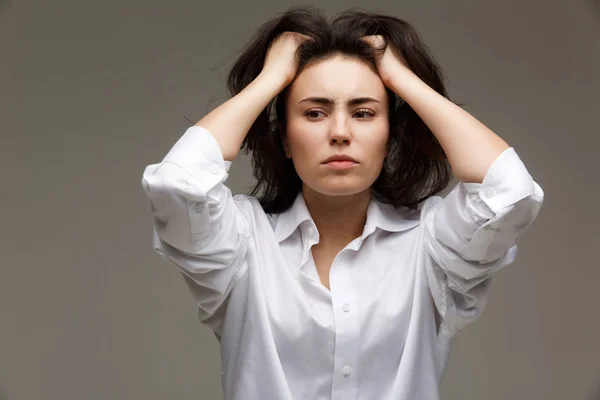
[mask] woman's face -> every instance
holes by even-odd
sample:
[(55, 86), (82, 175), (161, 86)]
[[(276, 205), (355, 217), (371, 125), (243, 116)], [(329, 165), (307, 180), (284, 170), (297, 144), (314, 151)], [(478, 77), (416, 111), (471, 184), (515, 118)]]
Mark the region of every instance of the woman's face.
[[(378, 74), (362, 62), (354, 59), (337, 55), (304, 69), (296, 78), (289, 89), (286, 106), (287, 120), (287, 139), (284, 144), (288, 158), (291, 158), (304, 186), (324, 195), (349, 195), (361, 192), (369, 188), (379, 175), (387, 152), (387, 142), (389, 133), (388, 110), (388, 100), (385, 87)], [(341, 164), (324, 163), (326, 159), (337, 154), (345, 154), (357, 160), (349, 167), (345, 167)]]

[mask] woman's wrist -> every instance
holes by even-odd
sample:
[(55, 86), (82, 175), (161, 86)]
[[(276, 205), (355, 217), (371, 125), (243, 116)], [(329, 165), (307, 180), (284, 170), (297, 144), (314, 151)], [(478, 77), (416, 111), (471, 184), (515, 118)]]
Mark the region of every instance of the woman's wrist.
[(279, 78), (271, 74), (262, 72), (254, 79), (253, 84), (255, 81), (257, 85), (267, 90), (272, 93), (274, 97), (282, 91), (288, 84), (283, 78)]

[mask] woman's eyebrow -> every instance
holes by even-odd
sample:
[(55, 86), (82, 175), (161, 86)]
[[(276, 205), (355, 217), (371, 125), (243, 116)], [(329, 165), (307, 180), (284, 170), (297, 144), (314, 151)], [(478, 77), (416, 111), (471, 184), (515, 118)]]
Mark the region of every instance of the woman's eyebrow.
[[(309, 97), (299, 101), (299, 103), (306, 102), (310, 102), (322, 104), (327, 105), (335, 104), (337, 102), (333, 99), (322, 97)], [(371, 102), (375, 102), (380, 103), (377, 99), (370, 97), (360, 97), (351, 99), (347, 103), (348, 106), (355, 105)]]

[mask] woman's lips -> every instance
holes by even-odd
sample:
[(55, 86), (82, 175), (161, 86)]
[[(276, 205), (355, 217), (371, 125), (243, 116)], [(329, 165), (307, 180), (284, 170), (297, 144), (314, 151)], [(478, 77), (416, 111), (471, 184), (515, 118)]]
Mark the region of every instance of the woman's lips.
[(326, 165), (333, 169), (347, 169), (352, 167), (356, 165), (358, 165), (359, 164), (353, 161), (345, 160), (343, 161), (331, 161), (324, 164)]

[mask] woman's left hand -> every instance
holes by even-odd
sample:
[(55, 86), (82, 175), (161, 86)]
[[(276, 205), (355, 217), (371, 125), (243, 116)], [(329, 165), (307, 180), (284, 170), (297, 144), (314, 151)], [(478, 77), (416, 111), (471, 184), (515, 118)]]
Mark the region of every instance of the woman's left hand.
[(391, 86), (393, 78), (399, 74), (406, 71), (411, 71), (406, 61), (397, 48), (393, 44), (388, 41), (387, 46), (383, 36), (379, 35), (371, 35), (360, 38), (375, 49), (383, 49), (385, 45), (385, 51), (376, 53), (376, 65), (380, 76), (384, 84), (389, 87)]

